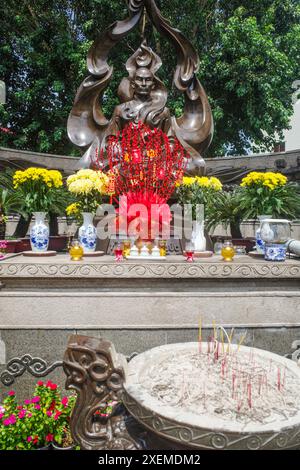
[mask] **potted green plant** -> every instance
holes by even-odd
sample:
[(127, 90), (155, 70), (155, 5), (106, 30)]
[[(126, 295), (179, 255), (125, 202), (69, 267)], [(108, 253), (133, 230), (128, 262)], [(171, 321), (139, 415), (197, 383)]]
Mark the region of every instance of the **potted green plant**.
[(32, 250), (36, 252), (43, 252), (47, 251), (49, 243), (49, 229), (45, 221), (46, 213), (50, 212), (55, 203), (57, 195), (57, 191), (63, 185), (61, 172), (54, 170), (48, 170), (41, 168), (36, 168), (32, 167), (22, 171), (16, 171), (13, 177), (13, 184), (15, 189), (19, 190), (23, 197), (24, 203), (24, 208), (27, 214), (34, 214), (35, 221), (30, 231), (30, 240)]
[(240, 185), (241, 189), (239, 193), (239, 203), (245, 219), (258, 219), (260, 215), (265, 214), (274, 218), (286, 218), (292, 220), (299, 217), (300, 213), (300, 188), (298, 184), (293, 182), (289, 182), (286, 176), (280, 173), (266, 172), (250, 172), (242, 181)]
[[(250, 172), (242, 181), (240, 187), (240, 194), (239, 203), (245, 219), (259, 219), (261, 223), (266, 219), (274, 218), (279, 219), (283, 218), (292, 220), (299, 217), (300, 211), (300, 189), (298, 183), (289, 182), (286, 176), (280, 173), (268, 172)], [(264, 255), (264, 243), (261, 237), (261, 225), (256, 231), (256, 249), (258, 254)]]
[(12, 212), (18, 211), (21, 207), (21, 201), (17, 194), (15, 194), (7, 188), (0, 187), (0, 240), (7, 240), (7, 247), (6, 249), (7, 253), (13, 253), (18, 240), (14, 239), (9, 239), (6, 236), (6, 228), (8, 217), (8, 215)]
[(68, 177), (67, 182), (68, 189), (76, 205), (76, 210), (82, 214), (83, 220), (83, 224), (79, 229), (79, 241), (85, 253), (91, 253), (95, 251), (97, 239), (96, 229), (93, 223), (94, 217), (97, 209), (102, 202), (103, 196), (107, 194), (107, 189), (110, 181), (109, 176), (102, 172), (89, 169), (83, 169)]
[(191, 206), (193, 223), (192, 224), (192, 235), (191, 239), (194, 245), (195, 251), (205, 251), (206, 247), (206, 238), (204, 232), (204, 219), (205, 215), (199, 212), (197, 213), (198, 208), (202, 205), (207, 213), (209, 209), (216, 197), (216, 194), (222, 190), (222, 185), (219, 179), (214, 177), (197, 177), (183, 177), (181, 181), (177, 183), (175, 193), (176, 198), (181, 205), (189, 204)]

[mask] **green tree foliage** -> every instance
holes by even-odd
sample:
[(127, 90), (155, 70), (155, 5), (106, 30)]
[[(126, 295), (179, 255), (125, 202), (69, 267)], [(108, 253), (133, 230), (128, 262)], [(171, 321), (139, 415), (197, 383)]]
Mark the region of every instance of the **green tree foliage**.
[[(253, 149), (271, 149), (283, 129), (287, 128), (292, 111), (291, 85), (293, 81), (300, 78), (300, 0), (161, 0), (156, 2), (166, 17), (192, 40), (199, 53), (200, 59), (199, 77), (208, 93), (215, 119), (215, 137), (208, 156), (243, 153), (252, 145)], [(78, 86), (86, 74), (86, 54), (93, 39), (111, 23), (128, 15), (125, 0), (7, 0), (1, 4), (0, 31), (0, 76), (7, 84), (7, 105), (0, 107), (0, 128), (10, 128), (13, 133), (0, 132), (0, 145), (43, 152), (74, 155), (77, 151), (68, 140), (66, 129), (67, 118)], [(104, 109), (108, 116), (118, 101), (116, 95), (117, 86), (125, 70), (124, 63), (141, 41), (141, 31), (135, 31), (122, 42), (113, 52), (110, 59), (115, 68), (113, 80), (105, 96)], [(158, 74), (171, 89), (172, 75), (176, 63), (175, 52), (148, 22), (145, 31), (148, 42), (162, 57), (165, 64)], [(172, 88), (169, 97), (169, 106), (178, 116), (182, 109), (182, 97)]]

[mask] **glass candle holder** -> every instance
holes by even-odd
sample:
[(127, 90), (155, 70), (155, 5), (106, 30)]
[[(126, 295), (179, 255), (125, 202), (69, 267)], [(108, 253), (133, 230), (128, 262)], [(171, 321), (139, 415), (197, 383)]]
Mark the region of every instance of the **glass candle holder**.
[(231, 262), (232, 261), (235, 254), (235, 251), (231, 241), (225, 241), (222, 248), (221, 253), (222, 256), (224, 261), (229, 262)]
[(119, 244), (115, 250), (114, 249), (115, 257), (115, 261), (119, 262), (123, 260), (123, 250), (121, 246)]
[(221, 238), (217, 238), (217, 239), (214, 245), (214, 253), (217, 255), (221, 255), (221, 251), (223, 247), (223, 242)]
[(70, 248), (69, 247), (69, 252), (71, 259), (71, 261), (79, 261), (82, 259), (84, 252), (84, 251), (78, 240), (76, 240), (72, 242)]
[(194, 261), (194, 245), (191, 243), (187, 243), (185, 247), (185, 249), (186, 261), (191, 263), (192, 262)]
[(246, 252), (246, 247), (242, 245), (236, 245), (235, 247), (234, 245), (235, 255), (244, 255), (248, 254)]
[(130, 256), (131, 245), (131, 241), (129, 240), (125, 240), (123, 243), (123, 250), (122, 248), (123, 257), (125, 258), (129, 256)]
[(167, 252), (167, 244), (166, 240), (160, 240), (158, 244), (160, 255), (161, 257), (165, 257)]

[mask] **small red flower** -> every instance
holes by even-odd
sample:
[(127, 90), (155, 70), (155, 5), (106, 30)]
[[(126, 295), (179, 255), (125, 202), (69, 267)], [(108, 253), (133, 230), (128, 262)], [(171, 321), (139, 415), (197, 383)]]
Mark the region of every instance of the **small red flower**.
[(59, 419), (57, 418), (63, 413), (57, 410), (54, 416), (54, 420), (55, 420)]
[(56, 401), (54, 400), (53, 400), (48, 410), (51, 411), (53, 411), (56, 405)]
[(52, 442), (54, 439), (54, 435), (50, 433), (45, 437), (47, 438), (45, 438), (47, 442)]
[(39, 437), (40, 436), (36, 435), (33, 440), (33, 443), (36, 444), (38, 443)]
[(50, 389), (53, 391), (57, 389), (58, 387), (58, 385), (53, 383), (50, 385)]
[(39, 386), (43, 386), (44, 385), (43, 381), (38, 381), (37, 384)]
[(8, 395), (11, 396), (15, 396), (15, 392), (16, 391), (12, 390), (8, 392)]

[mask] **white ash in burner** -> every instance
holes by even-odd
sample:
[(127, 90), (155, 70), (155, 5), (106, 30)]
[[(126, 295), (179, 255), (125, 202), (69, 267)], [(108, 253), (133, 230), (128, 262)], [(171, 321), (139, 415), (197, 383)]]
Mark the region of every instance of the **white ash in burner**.
[(220, 418), (225, 421), (235, 421), (241, 424), (241, 428), (249, 423), (262, 424), (285, 421), (299, 413), (300, 407), (300, 378), (282, 363), (250, 349), (240, 349), (235, 345), (228, 346), (216, 341), (209, 343), (199, 343), (199, 351), (190, 349), (163, 355), (139, 374), (140, 385), (148, 391), (149, 395), (164, 405), (171, 406), (181, 412), (188, 412), (201, 416)]

